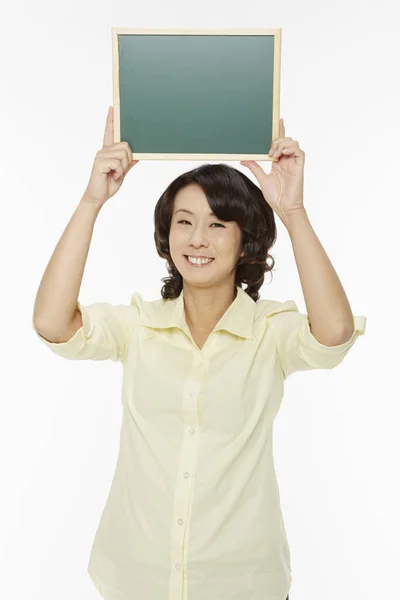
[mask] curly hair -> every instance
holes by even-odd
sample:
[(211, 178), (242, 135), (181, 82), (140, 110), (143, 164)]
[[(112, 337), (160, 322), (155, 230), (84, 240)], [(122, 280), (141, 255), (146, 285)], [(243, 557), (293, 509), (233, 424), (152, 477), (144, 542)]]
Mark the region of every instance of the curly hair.
[[(167, 260), (167, 269), (170, 276), (162, 279), (164, 284), (160, 293), (164, 299), (178, 298), (183, 288), (182, 276), (171, 259), (169, 244), (169, 235), (174, 206), (175, 194), (186, 185), (195, 183), (202, 187), (212, 210), (218, 218), (224, 221), (236, 221), (241, 230), (243, 248), (245, 255), (238, 260), (235, 275), (235, 286), (242, 287), (242, 283), (246, 283), (248, 287), (244, 290), (256, 303), (259, 299), (258, 289), (263, 285), (265, 272), (272, 272), (276, 262), (268, 252), (276, 241), (277, 229), (273, 210), (266, 201), (259, 187), (240, 171), (223, 163), (218, 164), (205, 164), (179, 175), (160, 196), (154, 211), (154, 238), (158, 255)], [(271, 264), (267, 265), (267, 259), (271, 259)]]

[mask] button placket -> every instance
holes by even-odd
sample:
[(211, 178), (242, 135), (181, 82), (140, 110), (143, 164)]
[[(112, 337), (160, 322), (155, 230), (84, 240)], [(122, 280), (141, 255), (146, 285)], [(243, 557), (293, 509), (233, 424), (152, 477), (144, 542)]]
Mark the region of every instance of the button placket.
[[(193, 357), (192, 367), (187, 375), (187, 379), (185, 385), (183, 401), (183, 417), (187, 427), (187, 437), (184, 437), (182, 442), (181, 467), (183, 467), (181, 473), (181, 478), (182, 485), (177, 487), (176, 494), (176, 501), (175, 505), (176, 513), (175, 528), (173, 548), (174, 560), (179, 559), (185, 555), (185, 544), (187, 544), (187, 537), (185, 537), (185, 523), (188, 519), (191, 493), (192, 480), (195, 475), (197, 450), (196, 440), (193, 436), (196, 434), (197, 430), (199, 410), (197, 403), (197, 397), (200, 391), (202, 380), (205, 375), (204, 369), (205, 365), (203, 357), (198, 353)], [(177, 577), (180, 570), (184, 574), (184, 563), (180, 562), (173, 563), (173, 568)], [(186, 466), (190, 470), (184, 470)], [(183, 447), (188, 444), (186, 448)]]

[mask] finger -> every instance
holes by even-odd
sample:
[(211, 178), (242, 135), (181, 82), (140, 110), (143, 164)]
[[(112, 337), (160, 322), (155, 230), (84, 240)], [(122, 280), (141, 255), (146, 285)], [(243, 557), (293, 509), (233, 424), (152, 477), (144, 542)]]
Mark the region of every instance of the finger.
[(140, 160), (134, 160), (130, 166), (128, 168), (126, 172), (127, 174), (132, 168), (132, 167), (136, 165), (139, 161)]
[(115, 149), (120, 149), (124, 150), (127, 156), (129, 165), (132, 162), (133, 158), (133, 154), (128, 142), (122, 141), (114, 144), (113, 145)]
[(106, 174), (111, 173), (109, 172), (114, 171), (114, 173), (113, 175), (115, 179), (118, 173), (119, 176), (123, 176), (124, 172), (124, 170), (120, 160), (116, 159), (103, 159), (103, 169), (105, 170), (101, 171)]
[(123, 172), (122, 175), (118, 174), (115, 174), (114, 179), (117, 180), (121, 177), (123, 177), (125, 178), (127, 174), (139, 161), (140, 160), (134, 160), (126, 170), (126, 171)]
[(272, 155), (278, 146), (278, 145), (282, 140), (282, 138), (280, 137), (278, 137), (271, 142), (271, 146), (268, 154), (271, 156), (273, 156)]
[(273, 144), (273, 150), (271, 154), (270, 155), (274, 157), (276, 157), (283, 153), (284, 150), (290, 150), (289, 154), (290, 153), (295, 153), (299, 143), (290, 139), (286, 138), (285, 139), (281, 141), (276, 144)]
[(140, 161), (133, 158), (133, 154), (128, 142), (119, 142), (114, 144), (112, 150), (111, 148), (108, 152), (103, 150), (106, 156), (112, 157), (116, 155), (116, 150), (120, 150), (117, 155), (121, 160), (123, 164), (124, 171), (127, 173), (130, 167)]
[(266, 174), (259, 164), (255, 161), (241, 161), (240, 165), (241, 164), (248, 167), (252, 172), (254, 174), (258, 181), (264, 176), (266, 176)]
[(125, 141), (126, 147), (126, 152), (127, 150), (129, 165), (133, 160), (133, 154), (130, 145), (126, 142)]
[(102, 150), (101, 154), (103, 158), (110, 159), (116, 158), (120, 160), (122, 164), (124, 170), (128, 169), (129, 163), (128, 153), (123, 145), (122, 147), (109, 150), (105, 149)]
[(285, 130), (284, 121), (282, 117), (280, 120), (280, 124), (279, 128), (280, 134), (279, 132), (280, 137), (285, 137)]
[(269, 154), (273, 153), (271, 151), (275, 150), (279, 144), (290, 142), (294, 142), (294, 140), (292, 138), (288, 137), (278, 137), (272, 141), (270, 150)]
[(106, 146), (112, 145), (114, 143), (114, 139), (113, 114), (113, 107), (110, 106), (108, 111), (106, 123), (105, 130), (103, 138), (103, 147)]

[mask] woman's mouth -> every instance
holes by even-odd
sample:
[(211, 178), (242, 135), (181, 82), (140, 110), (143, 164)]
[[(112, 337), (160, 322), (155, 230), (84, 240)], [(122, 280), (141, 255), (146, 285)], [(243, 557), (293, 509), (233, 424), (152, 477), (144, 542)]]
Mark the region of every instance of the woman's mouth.
[(205, 267), (213, 262), (214, 259), (196, 259), (192, 258), (193, 263), (190, 261), (188, 256), (184, 254), (186, 262), (190, 265), (198, 268), (203, 267)]

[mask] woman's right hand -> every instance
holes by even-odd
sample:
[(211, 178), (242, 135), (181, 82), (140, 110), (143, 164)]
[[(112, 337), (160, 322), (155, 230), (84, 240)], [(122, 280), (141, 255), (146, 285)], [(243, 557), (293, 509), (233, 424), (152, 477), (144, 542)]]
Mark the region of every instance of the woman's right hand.
[(97, 153), (94, 162), (89, 182), (84, 194), (84, 199), (101, 206), (120, 189), (126, 175), (130, 170), (140, 160), (134, 160), (130, 146), (127, 142), (122, 142), (114, 143), (113, 110), (110, 106), (107, 118), (103, 142), (103, 147)]

